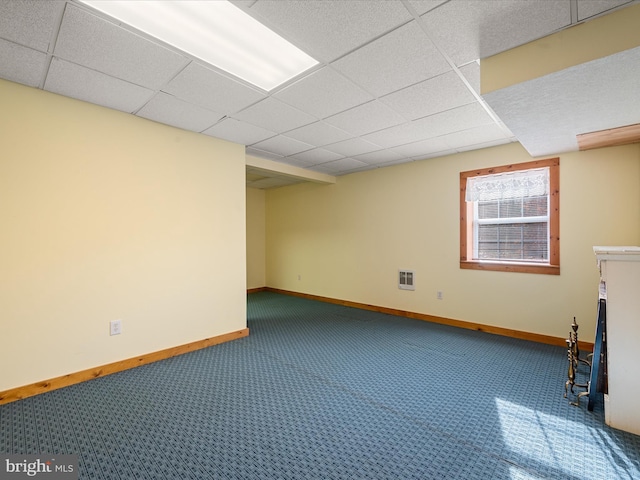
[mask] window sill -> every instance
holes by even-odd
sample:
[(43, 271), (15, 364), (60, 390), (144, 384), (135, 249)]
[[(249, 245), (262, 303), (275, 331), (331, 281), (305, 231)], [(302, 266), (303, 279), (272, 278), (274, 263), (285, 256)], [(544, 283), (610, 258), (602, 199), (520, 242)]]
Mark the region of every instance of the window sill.
[(560, 275), (560, 265), (539, 264), (506, 262), (466, 261), (468, 260), (460, 260), (460, 268), (463, 269), (510, 272), (539, 274), (556, 275)]

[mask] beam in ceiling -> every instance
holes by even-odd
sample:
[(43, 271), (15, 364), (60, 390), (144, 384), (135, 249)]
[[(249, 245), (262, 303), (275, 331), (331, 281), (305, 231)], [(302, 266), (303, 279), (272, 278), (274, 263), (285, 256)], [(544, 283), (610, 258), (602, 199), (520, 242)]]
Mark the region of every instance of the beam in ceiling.
[(336, 177), (326, 174), (309, 170), (294, 166), (257, 157), (246, 155), (246, 166), (255, 169), (263, 171), (268, 175), (269, 174), (288, 177), (303, 181), (326, 184), (336, 184)]
[(594, 19), (515, 48), (481, 60), (481, 89), (482, 95), (527, 81), (547, 75), (640, 46), (640, 3)]

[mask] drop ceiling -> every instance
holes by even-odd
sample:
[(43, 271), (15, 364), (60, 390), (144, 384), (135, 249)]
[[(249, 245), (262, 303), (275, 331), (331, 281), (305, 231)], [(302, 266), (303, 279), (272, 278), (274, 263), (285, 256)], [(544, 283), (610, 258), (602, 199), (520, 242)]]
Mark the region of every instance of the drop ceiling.
[[(553, 153), (577, 149), (575, 128), (551, 136), (543, 116), (532, 121), (525, 115), (509, 115), (509, 101), (516, 105), (521, 98), (517, 85), (511, 98), (500, 97), (494, 112), (480, 92), (480, 59), (492, 56), (589, 20), (637, 4), (639, 0), (342, 0), (236, 0), (232, 2), (319, 61), (318, 66), (272, 91), (264, 91), (116, 21), (74, 0), (0, 0), (0, 78), (136, 115), (143, 118), (245, 145), (248, 156), (334, 176), (512, 142), (544, 141), (545, 148)], [(621, 77), (625, 88), (638, 84), (639, 52), (630, 52), (619, 62), (604, 60), (596, 65), (597, 82), (584, 82), (591, 72), (586, 66), (560, 73), (566, 118), (587, 118), (586, 125), (601, 129), (623, 126), (612, 110), (603, 116), (598, 108), (591, 108), (580, 91), (592, 97), (606, 91), (609, 80)], [(247, 166), (247, 185), (265, 189), (290, 184), (304, 179)], [(625, 123), (640, 123), (640, 111), (625, 109)], [(543, 78), (534, 87), (545, 93), (551, 79)]]

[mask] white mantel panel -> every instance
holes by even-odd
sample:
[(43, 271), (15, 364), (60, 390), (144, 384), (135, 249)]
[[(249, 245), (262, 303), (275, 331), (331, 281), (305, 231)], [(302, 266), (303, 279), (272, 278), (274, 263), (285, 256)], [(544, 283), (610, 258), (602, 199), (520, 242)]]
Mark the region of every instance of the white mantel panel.
[(613, 427), (640, 435), (640, 365), (637, 354), (640, 349), (640, 247), (594, 247), (601, 273), (601, 279), (606, 284), (607, 307), (607, 328), (606, 332), (608, 380), (608, 397), (605, 401), (606, 415), (606, 423)]

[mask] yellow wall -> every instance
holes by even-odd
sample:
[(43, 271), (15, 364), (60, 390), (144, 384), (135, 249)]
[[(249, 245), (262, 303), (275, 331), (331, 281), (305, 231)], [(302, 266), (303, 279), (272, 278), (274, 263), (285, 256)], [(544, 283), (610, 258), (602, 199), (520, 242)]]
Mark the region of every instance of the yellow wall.
[[(165, 126), (129, 115), (0, 80), (0, 223), (0, 391), (241, 329), (246, 326), (245, 235), (245, 167), (243, 146)], [(109, 320), (122, 319), (123, 334), (109, 337)]]
[(247, 215), (247, 289), (258, 288), (266, 286), (265, 229), (265, 190), (250, 188), (246, 188)]
[[(459, 269), (459, 172), (479, 168), (530, 161), (530, 157), (518, 143), (497, 147), (343, 176), (333, 185), (302, 184), (267, 191), (267, 285), (271, 287), (559, 337), (566, 337), (574, 315), (582, 326), (580, 339), (587, 341), (594, 339), (598, 275), (592, 247), (596, 245), (640, 244), (640, 146), (635, 145), (560, 155), (560, 196), (561, 276), (465, 270)], [(416, 273), (416, 291), (397, 289), (397, 269), (413, 269)], [(443, 291), (443, 300), (437, 300), (436, 291)]]

